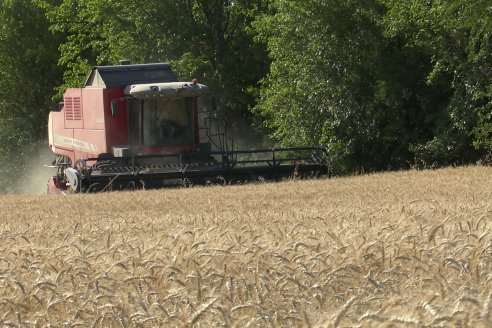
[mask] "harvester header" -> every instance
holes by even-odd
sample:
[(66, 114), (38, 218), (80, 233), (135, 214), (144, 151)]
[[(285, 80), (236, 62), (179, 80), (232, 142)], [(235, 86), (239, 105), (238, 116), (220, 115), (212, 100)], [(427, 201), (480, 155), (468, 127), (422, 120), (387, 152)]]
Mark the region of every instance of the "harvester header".
[(57, 174), (49, 179), (48, 193), (82, 192), (163, 187), (196, 184), (240, 182), (262, 179), (268, 180), (299, 175), (320, 175), (328, 173), (328, 155), (326, 149), (317, 147), (277, 148), (271, 149), (235, 150), (233, 141), (227, 137), (225, 122), (214, 117), (205, 106), (208, 102), (208, 88), (196, 80), (189, 82), (179, 82), (169, 64), (164, 63), (125, 65), (99, 66), (92, 68), (83, 88), (68, 88), (58, 109), (50, 112), (48, 127), (49, 147), (57, 157), (53, 164), (57, 169)]

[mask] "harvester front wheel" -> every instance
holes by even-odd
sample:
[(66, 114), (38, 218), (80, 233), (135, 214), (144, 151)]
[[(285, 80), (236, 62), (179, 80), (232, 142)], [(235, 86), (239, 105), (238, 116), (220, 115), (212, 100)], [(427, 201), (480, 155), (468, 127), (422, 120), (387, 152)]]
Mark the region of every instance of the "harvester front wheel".
[(80, 176), (79, 172), (75, 169), (70, 167), (71, 168), (66, 168), (64, 173), (70, 189), (74, 192), (78, 192), (80, 189), (81, 184), (80, 183)]

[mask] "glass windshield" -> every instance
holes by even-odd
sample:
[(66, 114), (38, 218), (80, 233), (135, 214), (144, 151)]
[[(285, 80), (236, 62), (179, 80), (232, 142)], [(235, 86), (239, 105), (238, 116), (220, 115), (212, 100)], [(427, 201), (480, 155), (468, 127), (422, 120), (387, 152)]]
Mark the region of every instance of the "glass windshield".
[(155, 147), (190, 144), (194, 143), (193, 105), (193, 98), (184, 98), (180, 99), (151, 99), (143, 101), (143, 109), (142, 113), (143, 145), (148, 146)]

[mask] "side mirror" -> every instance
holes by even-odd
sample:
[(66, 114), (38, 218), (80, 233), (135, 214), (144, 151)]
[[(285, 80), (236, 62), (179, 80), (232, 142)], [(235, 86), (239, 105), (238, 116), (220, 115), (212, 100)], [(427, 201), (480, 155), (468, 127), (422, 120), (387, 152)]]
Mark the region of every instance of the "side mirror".
[(115, 117), (118, 115), (119, 111), (119, 101), (117, 100), (112, 100), (111, 104), (111, 108), (112, 116)]

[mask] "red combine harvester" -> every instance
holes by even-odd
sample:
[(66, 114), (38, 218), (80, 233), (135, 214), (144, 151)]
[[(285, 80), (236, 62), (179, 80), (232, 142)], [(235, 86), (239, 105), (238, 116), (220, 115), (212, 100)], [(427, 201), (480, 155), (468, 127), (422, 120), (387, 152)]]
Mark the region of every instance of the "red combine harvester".
[(84, 87), (67, 89), (59, 109), (49, 114), (49, 146), (56, 156), (53, 166), (57, 168), (57, 174), (48, 180), (48, 193), (87, 192), (129, 189), (141, 189), (198, 184), (242, 182), (256, 180), (273, 180), (294, 176), (316, 176), (328, 173), (328, 154), (325, 148), (315, 147), (281, 148), (250, 150), (235, 150), (232, 140), (226, 138), (225, 121), (214, 118), (210, 111), (201, 111), (208, 103), (207, 88), (195, 80), (191, 82), (179, 82), (169, 64), (134, 64), (124, 63), (120, 65), (94, 67), (87, 79)]

